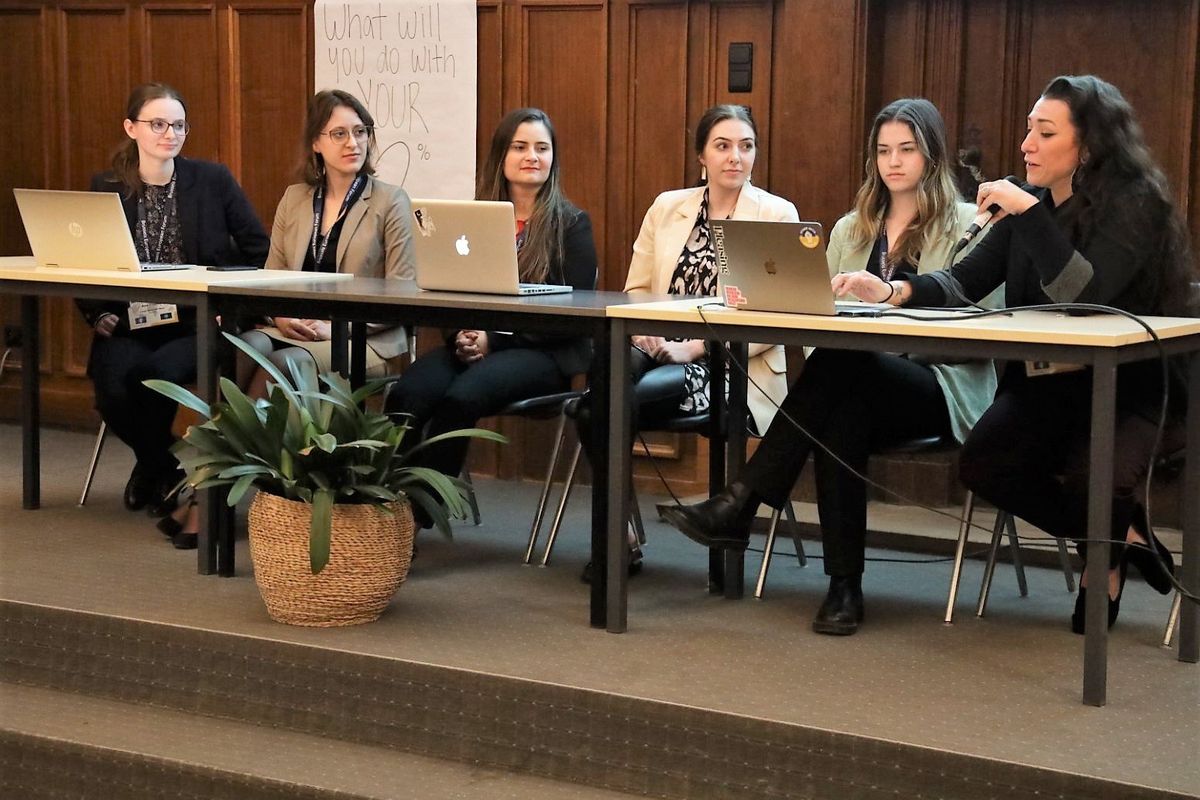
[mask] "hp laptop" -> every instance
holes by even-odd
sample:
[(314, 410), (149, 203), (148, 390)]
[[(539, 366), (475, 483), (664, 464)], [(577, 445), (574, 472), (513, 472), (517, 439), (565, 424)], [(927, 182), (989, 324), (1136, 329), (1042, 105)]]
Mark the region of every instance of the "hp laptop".
[(572, 292), (572, 287), (548, 284), (519, 283), (518, 274), (515, 216), (511, 202), (431, 200), (413, 199), (412, 203), (417, 285), (420, 289), (493, 294), (526, 295)]
[(712, 220), (710, 224), (718, 270), (719, 295), (726, 306), (750, 310), (827, 315), (867, 313), (876, 314), (888, 305), (835, 300), (831, 287), (822, 226), (814, 221), (797, 223), (737, 220)]
[(127, 221), (118, 194), (109, 192), (88, 192), (22, 189), (13, 189), (19, 210), (34, 257), (39, 266), (97, 270), (113, 270), (130, 272), (187, 269), (195, 265), (139, 262)]

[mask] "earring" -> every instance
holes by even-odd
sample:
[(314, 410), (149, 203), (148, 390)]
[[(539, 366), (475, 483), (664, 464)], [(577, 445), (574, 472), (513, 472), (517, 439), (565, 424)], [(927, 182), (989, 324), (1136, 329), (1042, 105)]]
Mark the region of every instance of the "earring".
[(702, 165), (700, 175), (700, 179), (702, 183), (707, 183), (707, 171), (706, 166)]

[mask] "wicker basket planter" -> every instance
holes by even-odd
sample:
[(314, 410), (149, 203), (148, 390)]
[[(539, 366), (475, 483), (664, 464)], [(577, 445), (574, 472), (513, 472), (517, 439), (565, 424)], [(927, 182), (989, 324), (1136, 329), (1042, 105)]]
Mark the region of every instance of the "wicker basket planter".
[(310, 506), (260, 490), (249, 509), (249, 540), (255, 578), (271, 619), (287, 624), (318, 627), (343, 626), (372, 622), (379, 617), (406, 576), (411, 560), (414, 530), (413, 516), (408, 501), (388, 504), (392, 515), (366, 504), (338, 504), (334, 506), (329, 562), (318, 575), (311, 572), (309, 557)]

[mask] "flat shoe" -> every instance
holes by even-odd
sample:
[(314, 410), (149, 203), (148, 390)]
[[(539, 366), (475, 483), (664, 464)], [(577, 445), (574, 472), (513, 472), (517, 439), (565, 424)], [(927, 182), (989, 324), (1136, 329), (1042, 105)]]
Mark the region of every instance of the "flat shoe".
[(182, 531), (175, 534), (171, 537), (171, 541), (174, 548), (181, 550), (193, 550), (198, 548), (198, 534), (193, 532), (184, 532)]

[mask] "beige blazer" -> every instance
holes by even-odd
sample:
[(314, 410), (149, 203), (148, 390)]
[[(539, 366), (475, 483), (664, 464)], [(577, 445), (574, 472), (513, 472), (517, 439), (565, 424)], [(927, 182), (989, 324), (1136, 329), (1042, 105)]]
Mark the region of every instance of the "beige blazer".
[[(949, 364), (936, 362), (927, 364), (935, 374), (946, 400), (952, 431), (957, 441), (962, 442), (983, 413), (992, 403), (997, 385), (997, 375), (992, 360), (976, 360)], [(854, 212), (840, 218), (829, 235), (827, 251), (828, 265), (831, 277), (840, 272), (864, 270), (874, 247), (874, 241), (856, 247), (851, 241)], [(945, 268), (952, 249), (958, 238), (974, 220), (978, 210), (974, 204), (959, 203), (957, 209), (958, 225), (953, 235), (939, 238), (919, 257), (918, 274), (924, 274)], [(980, 303), (989, 307), (1002, 307), (1003, 286)], [(966, 256), (984, 236), (979, 235), (953, 259), (956, 263)]]
[[(403, 189), (369, 177), (360, 198), (347, 212), (337, 246), (336, 261), (338, 271), (362, 277), (413, 279), (415, 260), (412, 240), (410, 199)], [(301, 270), (312, 236), (314, 188), (306, 184), (295, 184), (288, 187), (276, 210), (266, 268)], [(406, 352), (407, 344), (404, 328), (400, 325), (374, 324), (368, 326), (367, 342), (381, 358), (389, 359)]]
[[(625, 290), (629, 293), (665, 294), (681, 253), (694, 226), (704, 194), (704, 186), (665, 192), (657, 197), (647, 212), (634, 245)], [(777, 408), (787, 394), (786, 358), (782, 345), (750, 344), (748, 372), (753, 382), (748, 389), (748, 406), (759, 432), (765, 433)], [(742, 190), (732, 216), (736, 219), (795, 222), (799, 220), (795, 205), (748, 183)]]

